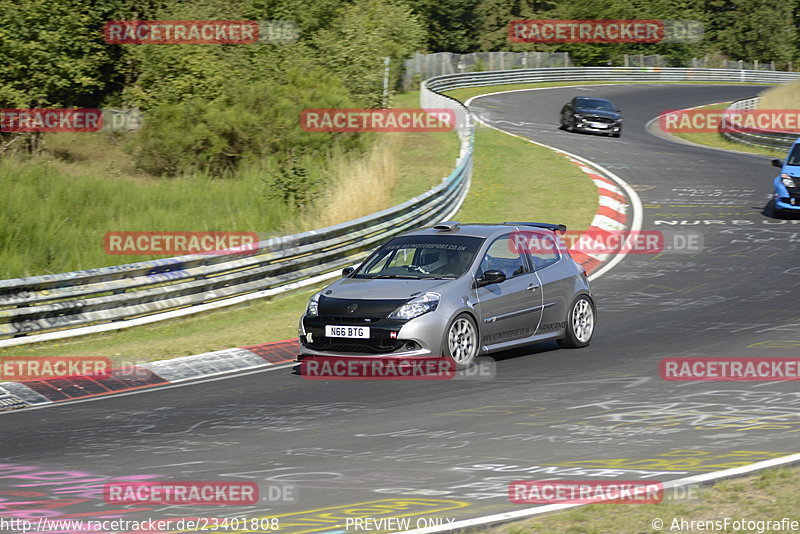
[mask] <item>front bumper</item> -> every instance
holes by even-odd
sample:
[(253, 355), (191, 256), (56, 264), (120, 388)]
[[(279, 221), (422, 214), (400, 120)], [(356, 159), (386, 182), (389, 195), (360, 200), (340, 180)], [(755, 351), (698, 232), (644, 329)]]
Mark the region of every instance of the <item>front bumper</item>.
[(575, 119), (575, 129), (581, 131), (603, 133), (620, 133), (622, 128), (622, 123), (620, 122), (605, 123), (590, 121), (592, 120)]
[(578, 125), (575, 129), (582, 132), (603, 133), (621, 133), (621, 127), (597, 128), (586, 125)]
[(800, 188), (788, 188), (777, 180), (774, 185), (773, 200), (774, 198), (774, 207), (777, 209), (789, 211), (795, 211), (800, 210)]
[[(433, 311), (409, 321), (401, 321), (385, 319), (367, 322), (358, 319), (345, 321), (340, 318), (328, 318), (324, 317), (310, 318), (303, 316), (300, 320), (298, 332), (301, 347), (299, 356), (324, 356), (369, 358), (392, 357), (437, 357), (442, 355), (442, 342), (447, 324), (447, 319)], [(370, 339), (325, 337), (325, 325), (370, 327)]]
[(800, 211), (800, 201), (795, 200), (796, 204), (792, 204), (788, 202), (791, 199), (776, 199), (775, 203), (775, 207), (779, 209), (784, 210), (790, 211), (791, 210), (796, 211)]

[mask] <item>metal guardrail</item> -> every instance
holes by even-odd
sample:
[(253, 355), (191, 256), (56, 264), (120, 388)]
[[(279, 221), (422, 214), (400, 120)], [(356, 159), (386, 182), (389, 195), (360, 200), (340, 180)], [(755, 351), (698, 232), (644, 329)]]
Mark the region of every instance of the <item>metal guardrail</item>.
[(723, 136), (732, 141), (758, 147), (776, 150), (787, 150), (800, 136), (797, 132), (788, 132), (745, 127), (732, 119), (732, 114), (738, 111), (748, 111), (758, 109), (759, 97), (752, 97), (732, 102), (724, 111), (720, 127), (720, 131)]
[(365, 217), (330, 227), (283, 237), (276, 246), (274, 240), (259, 243), (256, 251), (250, 256), (225, 256), (193, 255), (89, 270), (0, 281), (0, 347), (112, 330), (217, 308), (312, 284), (337, 275), (338, 270), (363, 258), (370, 249), (399, 232), (449, 218), (458, 210), (468, 190), (472, 166), (473, 125), (469, 114), (461, 103), (440, 93), (450, 89), (491, 85), (556, 81), (663, 82), (685, 81), (735, 83), (778, 83), (797, 79), (800, 75), (793, 73), (695, 68), (623, 67), (577, 67), (532, 69), (443, 75), (424, 81), (421, 87), (420, 103), (422, 108), (447, 108), (455, 110), (461, 147), (455, 170), (440, 185), (402, 204)]
[(571, 67), (565, 68), (521, 69), (501, 71), (443, 75), (425, 80), (429, 89), (439, 92), (459, 88), (501, 84), (574, 81), (645, 82), (707, 82), (771, 84), (800, 80), (800, 73), (773, 71), (758, 71), (731, 69), (650, 67)]
[(448, 99), (438, 106), (455, 109), (461, 148), (455, 170), (437, 186), (410, 200), (374, 214), (333, 226), (260, 242), (249, 255), (193, 255), (66, 273), (5, 280), (0, 281), (0, 347), (118, 329), (142, 323), (138, 319), (151, 315), (161, 315), (165, 319), (242, 302), (242, 296), (263, 296), (266, 290), (294, 289), (337, 276), (340, 269), (363, 259), (369, 251), (390, 237), (407, 230), (445, 220), (455, 214), (467, 194), (472, 166), (472, 132), (467, 111), (458, 101)]

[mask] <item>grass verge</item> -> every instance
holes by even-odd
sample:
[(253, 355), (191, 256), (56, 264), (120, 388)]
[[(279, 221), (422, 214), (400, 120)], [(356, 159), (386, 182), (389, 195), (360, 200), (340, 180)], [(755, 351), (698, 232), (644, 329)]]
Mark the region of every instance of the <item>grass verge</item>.
[(559, 223), (566, 224), (572, 231), (587, 229), (598, 206), (596, 186), (580, 168), (565, 157), (551, 150), (487, 127), (479, 125), (476, 131), (476, 151), (474, 157), (473, 179), (470, 192), (457, 217), (460, 221), (495, 223), (515, 220)]
[[(735, 529), (732, 525), (725, 529), (708, 522), (704, 528), (697, 523), (691, 529), (688, 524), (681, 525), (680, 521), (723, 521), (726, 517), (732, 520), (779, 521), (784, 517), (799, 522), (800, 496), (796, 489), (800, 481), (800, 468), (774, 468), (751, 476), (722, 481), (713, 486), (695, 488), (684, 494), (692, 498), (669, 501), (668, 494), (660, 504), (597, 504), (577, 508), (573, 510), (497, 526), (483, 531), (487, 534), (517, 534), (540, 533), (579, 534), (639, 534), (665, 532), (796, 532), (797, 529), (747, 527)], [(653, 528), (658, 521), (662, 522), (662, 528)]]
[(759, 108), (764, 109), (774, 109), (797, 110), (800, 106), (800, 82), (789, 82), (791, 83), (782, 84), (764, 91), (760, 96)]
[[(390, 205), (397, 205), (428, 190), (441, 182), (442, 178), (450, 175), (454, 168), (460, 145), (458, 138), (453, 132), (386, 133), (385, 135), (402, 138), (403, 142), (399, 163), (400, 178), (390, 192)], [(393, 107), (400, 108), (419, 108), (419, 90), (395, 96)]]
[[(449, 173), (458, 154), (458, 140), (452, 132), (368, 134), (371, 142), (363, 153), (334, 151), (312, 160), (298, 162), (301, 173), (291, 177), (271, 159), (245, 165), (233, 176), (222, 179), (198, 174), (174, 178), (154, 177), (137, 170), (133, 157), (124, 150), (124, 134), (90, 133), (44, 133), (44, 151), (38, 155), (5, 154), (0, 161), (0, 207), (5, 224), (0, 227), (0, 279), (63, 272), (158, 259), (151, 255), (108, 255), (103, 247), (103, 236), (110, 231), (204, 231), (217, 230), (258, 232), (263, 238), (335, 224), (376, 212), (424, 192)], [(416, 107), (418, 92), (398, 97), (395, 106)], [(319, 186), (319, 193), (307, 193)]]

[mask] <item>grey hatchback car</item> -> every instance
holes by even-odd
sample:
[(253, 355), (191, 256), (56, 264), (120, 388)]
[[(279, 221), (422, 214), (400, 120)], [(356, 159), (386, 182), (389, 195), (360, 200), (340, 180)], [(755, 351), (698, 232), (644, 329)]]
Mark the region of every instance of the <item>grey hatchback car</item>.
[[(532, 343), (555, 340), (563, 347), (582, 347), (588, 345), (593, 335), (596, 319), (596, 310), (586, 273), (570, 256), (560, 236), (566, 231), (566, 226), (541, 223), (465, 224), (446, 222), (396, 236), (380, 247), (357, 267), (343, 269), (343, 277), (312, 296), (299, 323), (300, 356), (375, 357), (448, 357), (459, 369), (471, 366), (479, 355)], [(519, 246), (522, 234), (526, 244), (535, 240), (537, 247)]]

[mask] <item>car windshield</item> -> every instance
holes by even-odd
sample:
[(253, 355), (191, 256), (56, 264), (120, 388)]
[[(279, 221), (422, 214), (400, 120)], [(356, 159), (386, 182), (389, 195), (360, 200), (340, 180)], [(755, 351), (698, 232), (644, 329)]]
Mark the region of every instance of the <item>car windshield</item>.
[(577, 98), (575, 102), (577, 107), (607, 111), (614, 111), (614, 107), (609, 101), (600, 99), (586, 98)]
[(800, 166), (800, 144), (794, 146), (787, 159), (786, 164), (794, 166)]
[(385, 244), (368, 258), (354, 273), (353, 278), (407, 278), (411, 279), (432, 278), (455, 278), (464, 274), (472, 263), (484, 238), (448, 235), (400, 236)]

